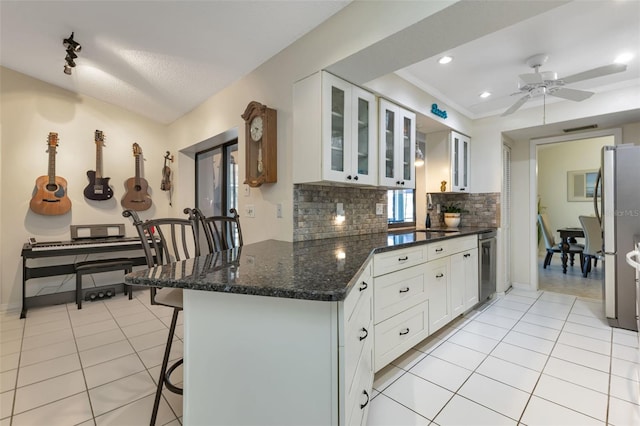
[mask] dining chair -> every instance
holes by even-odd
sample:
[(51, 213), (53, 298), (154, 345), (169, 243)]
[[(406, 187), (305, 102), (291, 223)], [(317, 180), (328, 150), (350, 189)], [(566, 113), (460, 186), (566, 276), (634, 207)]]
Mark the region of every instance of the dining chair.
[(584, 259), (582, 265), (583, 277), (586, 277), (591, 271), (591, 260), (594, 260), (594, 267), (597, 267), (597, 260), (603, 258), (603, 243), (602, 230), (598, 218), (594, 216), (579, 216), (579, 218), (585, 237)]
[(209, 253), (213, 253), (237, 247), (241, 247), (243, 244), (242, 232), (238, 213), (235, 208), (230, 209), (231, 216), (224, 216), (218, 215), (206, 217), (199, 208), (185, 208), (184, 213), (188, 214), (190, 219), (196, 221), (203, 232)]
[[(538, 220), (544, 241), (545, 242), (546, 254), (543, 265), (543, 269), (550, 265), (554, 253), (562, 253), (561, 243), (556, 243), (554, 237), (549, 228), (544, 215), (542, 214), (538, 214)], [(576, 244), (570, 244), (567, 253), (571, 255), (579, 254), (581, 267), (583, 264), (583, 246)]]
[[(131, 218), (140, 238), (148, 267), (151, 268), (201, 255), (198, 242), (197, 225), (192, 219), (176, 218), (169, 218), (151, 219), (142, 221), (134, 210), (124, 210), (122, 216)], [(161, 305), (173, 308), (173, 313), (158, 382), (150, 424), (155, 425), (157, 415), (163, 387), (174, 393), (182, 395), (183, 390), (171, 382), (170, 377), (174, 370), (184, 362), (182, 358), (169, 366), (169, 359), (179, 313), (183, 308), (183, 293), (181, 288), (160, 288), (150, 287), (151, 305)]]

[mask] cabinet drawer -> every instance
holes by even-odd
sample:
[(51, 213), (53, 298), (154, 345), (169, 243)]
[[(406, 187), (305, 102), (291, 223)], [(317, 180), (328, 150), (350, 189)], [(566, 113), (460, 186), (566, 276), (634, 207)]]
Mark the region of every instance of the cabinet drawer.
[(427, 261), (427, 253), (424, 245), (396, 250), (388, 252), (377, 254), (374, 257), (374, 275), (375, 277), (422, 263)]
[(353, 381), (347, 388), (345, 406), (345, 424), (350, 425), (361, 425), (366, 418), (372, 396), (372, 387), (374, 374), (373, 371), (373, 345), (371, 341), (365, 345), (362, 355), (359, 360)]
[(397, 272), (381, 276), (374, 279), (374, 323), (377, 324), (427, 299), (425, 274), (426, 270), (425, 265), (418, 265)]
[(375, 337), (374, 341), (375, 353), (375, 371), (378, 371), (419, 342), (428, 336), (428, 302), (424, 302), (397, 315), (375, 326)]
[(427, 256), (428, 260), (435, 260), (459, 252), (471, 249), (477, 247), (477, 235), (468, 236), (450, 239), (432, 243), (427, 245)]
[(357, 306), (360, 301), (370, 296), (373, 290), (372, 269), (372, 263), (370, 260), (365, 266), (363, 270), (357, 279), (353, 287), (345, 299), (343, 307), (345, 321), (349, 321), (349, 320), (355, 311)]

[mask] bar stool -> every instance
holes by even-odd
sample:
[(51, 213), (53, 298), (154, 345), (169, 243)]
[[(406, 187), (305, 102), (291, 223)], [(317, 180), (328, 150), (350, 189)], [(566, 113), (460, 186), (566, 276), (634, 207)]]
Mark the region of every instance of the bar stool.
[[(122, 258), (116, 258), (114, 259), (101, 259), (85, 261), (75, 263), (76, 283), (76, 301), (78, 309), (82, 309), (82, 279), (84, 275), (122, 270), (125, 275), (132, 272), (133, 263), (130, 259)], [(128, 292), (129, 300), (132, 300), (132, 289), (130, 285), (124, 284), (124, 290), (125, 296)]]
[[(124, 210), (122, 216), (131, 218), (140, 238), (147, 262), (147, 267), (152, 268), (165, 264), (195, 257), (200, 255), (197, 226), (194, 218), (187, 219), (177, 218), (161, 218), (142, 221), (134, 210)], [(150, 425), (155, 425), (158, 410), (162, 394), (163, 387), (174, 393), (182, 395), (184, 390), (171, 382), (171, 373), (184, 362), (182, 358), (169, 366), (169, 359), (179, 313), (183, 308), (183, 293), (181, 288), (160, 288), (150, 287), (151, 304), (166, 306), (173, 309), (173, 313), (166, 344), (150, 420)]]

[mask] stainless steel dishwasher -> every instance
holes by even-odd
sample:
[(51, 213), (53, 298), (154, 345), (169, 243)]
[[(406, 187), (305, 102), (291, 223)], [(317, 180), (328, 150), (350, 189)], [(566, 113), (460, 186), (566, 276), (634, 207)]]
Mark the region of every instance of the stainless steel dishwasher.
[(478, 258), (479, 266), (479, 301), (482, 302), (491, 297), (496, 293), (496, 241), (497, 231), (491, 231), (479, 234), (478, 235), (478, 248), (479, 254)]

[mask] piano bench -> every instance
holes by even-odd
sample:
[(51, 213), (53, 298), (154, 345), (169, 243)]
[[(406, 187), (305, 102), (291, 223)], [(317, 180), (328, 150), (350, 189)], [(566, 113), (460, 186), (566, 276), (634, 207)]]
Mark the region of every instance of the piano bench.
[[(125, 258), (116, 258), (112, 259), (102, 259), (79, 262), (74, 264), (76, 276), (76, 302), (79, 310), (82, 308), (82, 277), (87, 274), (91, 274), (122, 270), (123, 270), (125, 274), (132, 272), (133, 262), (131, 259)], [(128, 293), (130, 301), (132, 298), (132, 289), (130, 285), (124, 284), (124, 289), (125, 295)]]

